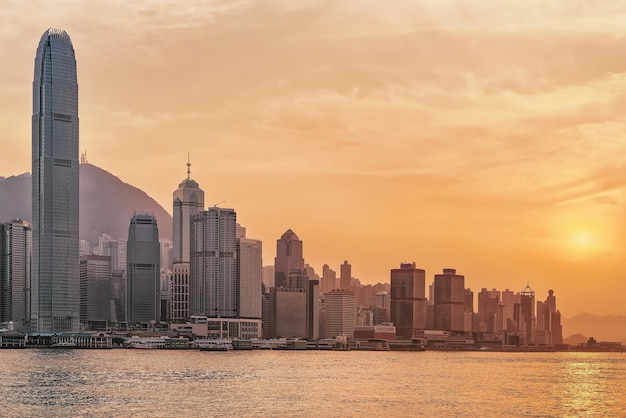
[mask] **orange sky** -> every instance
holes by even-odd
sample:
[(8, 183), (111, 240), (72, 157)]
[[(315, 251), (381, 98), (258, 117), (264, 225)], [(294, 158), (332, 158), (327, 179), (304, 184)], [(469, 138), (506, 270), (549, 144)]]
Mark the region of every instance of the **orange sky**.
[(520, 290), (529, 282), (542, 301), (552, 287), (565, 318), (586, 311), (602, 314), (625, 314), (626, 274), (626, 40), (626, 3), (619, 1), (431, 1), (393, 0), (384, 4), (376, 0), (310, 1), (284, 0), (236, 1), (85, 2), (73, 1), (2, 2), (0, 18), (0, 177), (30, 171), (33, 61), (38, 40), (47, 27), (65, 28), (74, 42), (78, 66), (81, 150), (86, 148), (90, 162), (141, 188), (171, 211), (171, 193), (185, 176), (187, 152), (191, 151), (192, 175), (205, 191), (207, 206), (225, 200), (252, 237), (264, 240), (264, 264), (273, 263), (276, 239), (290, 227), (304, 240), (305, 258), (319, 273), (324, 262), (337, 270), (345, 258), (353, 264), (353, 274), (365, 283), (389, 282), (389, 271), (403, 261), (416, 261), (430, 279), (444, 267), (456, 268), (476, 293), (481, 287)]

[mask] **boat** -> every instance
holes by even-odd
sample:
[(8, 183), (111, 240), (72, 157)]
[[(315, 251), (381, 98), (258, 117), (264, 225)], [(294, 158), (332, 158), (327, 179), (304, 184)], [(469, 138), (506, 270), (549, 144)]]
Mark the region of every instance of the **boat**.
[(221, 351), (221, 352), (233, 350), (232, 340), (226, 339), (203, 339), (194, 341), (193, 347), (198, 348), (202, 351)]

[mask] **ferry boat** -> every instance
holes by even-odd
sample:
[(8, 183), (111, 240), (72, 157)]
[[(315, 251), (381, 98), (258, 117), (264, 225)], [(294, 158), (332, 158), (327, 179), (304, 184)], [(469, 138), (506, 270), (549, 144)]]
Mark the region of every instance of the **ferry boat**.
[(204, 339), (200, 340), (194, 340), (193, 346), (200, 349), (200, 351), (221, 351), (221, 352), (233, 350), (232, 340), (222, 339)]
[(160, 349), (165, 348), (167, 343), (168, 337), (140, 337), (134, 336), (126, 342), (128, 348), (141, 349)]

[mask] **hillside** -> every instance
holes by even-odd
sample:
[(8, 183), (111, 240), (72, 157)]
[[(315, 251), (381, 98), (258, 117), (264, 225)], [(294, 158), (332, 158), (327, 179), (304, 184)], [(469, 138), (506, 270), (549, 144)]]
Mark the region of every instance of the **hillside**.
[(592, 337), (599, 341), (622, 341), (626, 340), (626, 315), (618, 315), (600, 316), (588, 313), (583, 313), (570, 318), (563, 318), (562, 322), (564, 337), (574, 334), (581, 334), (587, 338)]
[[(172, 231), (172, 216), (153, 199), (141, 190), (122, 181), (114, 175), (91, 164), (80, 164), (80, 238), (95, 244), (101, 234), (106, 233), (116, 238), (126, 238), (130, 219), (135, 211), (152, 212), (156, 216), (159, 230), (159, 236), (171, 239)], [(0, 222), (5, 222), (17, 218), (31, 220), (31, 199), (32, 181), (29, 173), (19, 175), (6, 178), (0, 178)]]

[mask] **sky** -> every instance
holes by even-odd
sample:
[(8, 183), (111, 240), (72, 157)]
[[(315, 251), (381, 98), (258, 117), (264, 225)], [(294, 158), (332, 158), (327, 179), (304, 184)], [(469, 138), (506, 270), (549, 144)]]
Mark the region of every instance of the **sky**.
[(191, 175), (205, 191), (205, 204), (234, 208), (249, 237), (263, 240), (265, 264), (273, 264), (277, 240), (289, 227), (303, 240), (305, 260), (321, 274), (323, 263), (337, 271), (344, 260), (351, 262), (353, 275), (365, 284), (389, 282), (390, 270), (410, 261), (425, 269), (428, 282), (444, 268), (456, 268), (476, 294), (483, 288), (520, 290), (529, 283), (540, 301), (554, 288), (558, 308), (566, 318), (585, 312), (607, 315), (626, 314), (626, 25), (626, 1), (504, 0), (392, 0), (382, 3), (376, 0), (106, 1), (2, 1), (0, 13), (0, 176), (6, 177), (30, 171), (33, 64), (39, 38), (48, 27), (64, 28), (72, 38), (78, 63), (80, 146), (91, 162), (146, 192), (171, 213), (173, 192), (186, 175), (188, 151), (191, 157)]

